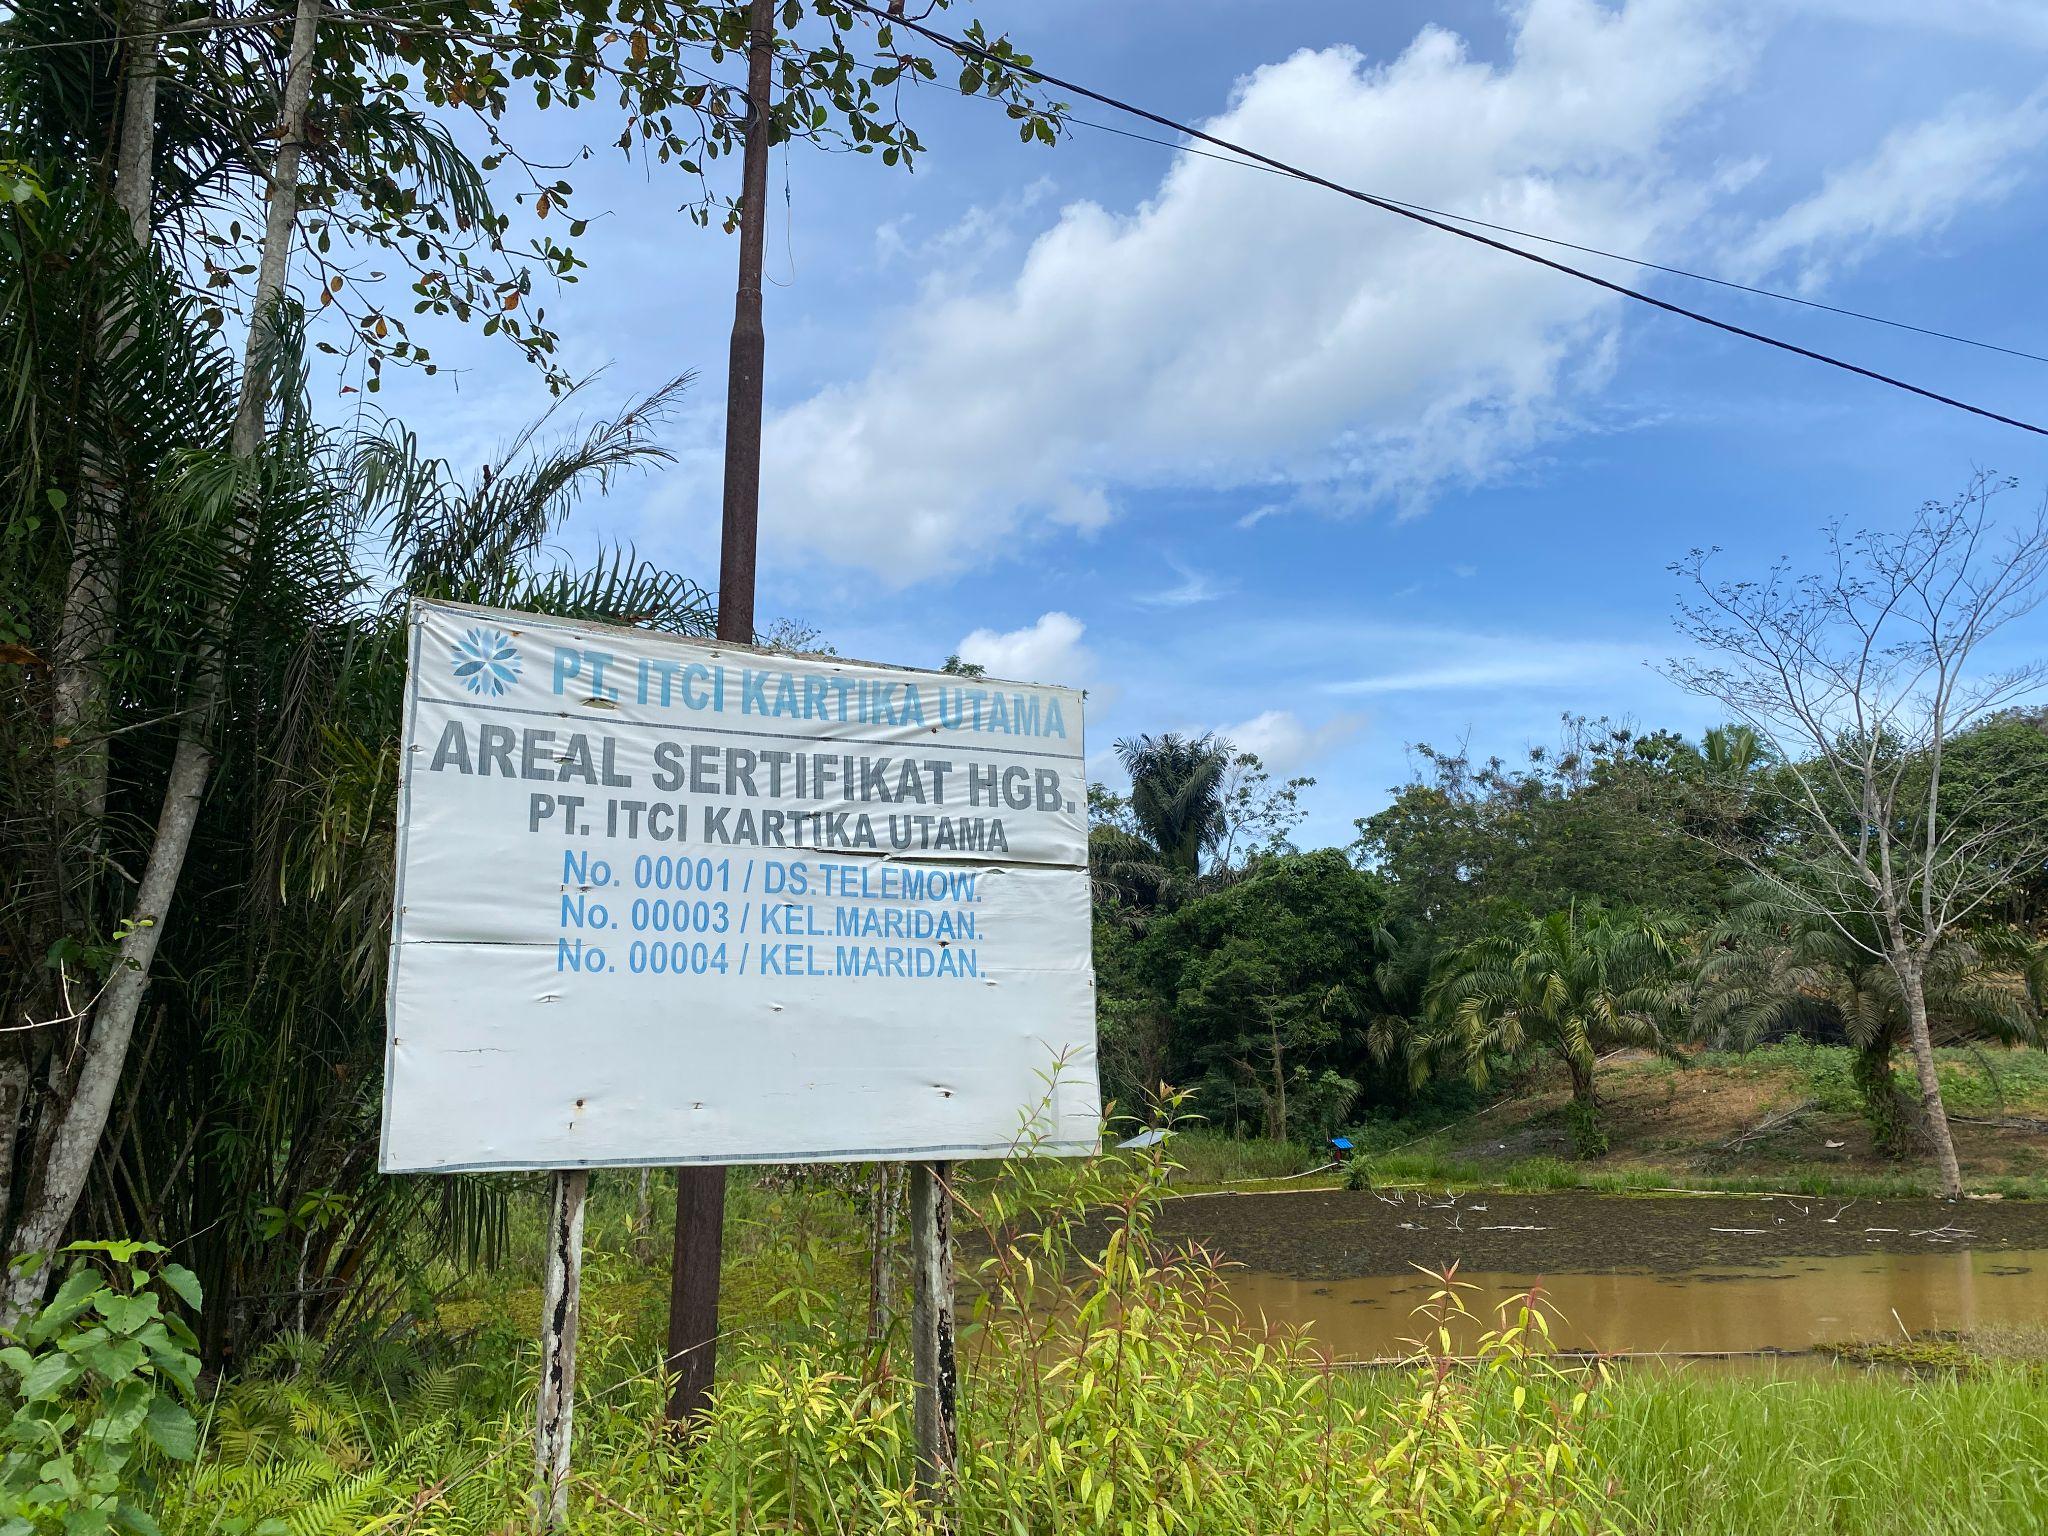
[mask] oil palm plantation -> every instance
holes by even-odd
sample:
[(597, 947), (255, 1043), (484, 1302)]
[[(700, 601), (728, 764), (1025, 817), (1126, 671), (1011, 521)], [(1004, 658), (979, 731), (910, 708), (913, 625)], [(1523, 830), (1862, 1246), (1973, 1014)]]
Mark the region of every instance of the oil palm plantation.
[(1574, 1148), (1581, 1156), (1598, 1155), (1607, 1145), (1599, 1124), (1594, 1072), (1599, 1056), (1621, 1045), (1664, 1047), (1678, 996), (1678, 956), (1663, 929), (1648, 921), (1570, 907), (1478, 939), (1453, 954), (1429, 991), (1429, 1013), (1436, 1026), (1436, 1049), (1463, 1064), (1477, 1082), (1485, 1079), (1489, 1058), (1533, 1051), (1551, 1056), (1565, 1067), (1571, 1084), (1570, 1124)]
[[(1752, 886), (1746, 890), (1700, 963), (1692, 1015), (1695, 1031), (1718, 1047), (1742, 1049), (1784, 1035), (1843, 1038), (1855, 1051), (1853, 1074), (1877, 1150), (1891, 1156), (1906, 1156), (1921, 1140), (1917, 1106), (1894, 1076), (1894, 1056), (1907, 1040), (1907, 1003), (1896, 972), (1879, 956), (1875, 933), (1863, 935), (1785, 908), (1767, 887)], [(1988, 926), (1974, 933), (1948, 935), (1929, 957), (1923, 981), (1930, 1020), (1943, 1041), (2042, 1042), (2042, 984), (2048, 980), (2048, 949), (2010, 927)]]

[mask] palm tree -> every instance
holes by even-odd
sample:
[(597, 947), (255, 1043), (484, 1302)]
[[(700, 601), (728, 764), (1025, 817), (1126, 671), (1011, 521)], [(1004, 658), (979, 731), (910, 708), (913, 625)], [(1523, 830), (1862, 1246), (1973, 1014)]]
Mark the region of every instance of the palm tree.
[[(1719, 1047), (1743, 1049), (1783, 1033), (1826, 1035), (1837, 1028), (1857, 1054), (1852, 1071), (1877, 1148), (1890, 1156), (1905, 1156), (1919, 1139), (1916, 1108), (1893, 1076), (1893, 1058), (1907, 1037), (1907, 1003), (1895, 971), (1878, 955), (1874, 935), (1860, 935), (1785, 907), (1762, 885), (1747, 886), (1699, 967), (1693, 1013), (1694, 1030)], [(2048, 949), (2010, 928), (1988, 928), (1972, 935), (1947, 935), (1930, 956), (1923, 980), (1930, 1021), (1948, 1039), (2042, 1042), (2041, 981), (2048, 970)]]
[(1704, 733), (1697, 755), (1701, 766), (1715, 778), (1738, 780), (1746, 779), (1766, 762), (1764, 747), (1755, 730), (1743, 723), (1712, 727)]
[(1212, 732), (1194, 738), (1167, 732), (1124, 739), (1116, 743), (1117, 753), (1132, 781), (1131, 809), (1140, 828), (1160, 854), (1162, 862), (1173, 875), (1190, 882), (1198, 875), (1202, 854), (1212, 848), (1225, 829), (1224, 781), (1232, 749)]
[(1484, 1081), (1488, 1057), (1534, 1048), (1551, 1053), (1566, 1066), (1572, 1086), (1571, 1125), (1575, 1150), (1583, 1157), (1605, 1151), (1593, 1076), (1601, 1053), (1621, 1045), (1662, 1046), (1675, 995), (1675, 954), (1662, 929), (1648, 922), (1613, 918), (1572, 908), (1533, 919), (1517, 929), (1481, 937), (1457, 953), (1430, 990), (1430, 1011), (1440, 1027), (1439, 1046), (1460, 1057), (1475, 1081)]
[(196, 944), (191, 1002), (167, 1020), (182, 1070), (141, 1105), (142, 1134), (151, 1142), (175, 1140), (196, 1110), (211, 1120), (211, 1144), (194, 1158), (193, 1176), (166, 1183), (160, 1211), (134, 1213), (151, 1227), (204, 1232), (194, 1264), (230, 1305), (210, 1310), (213, 1348), (245, 1349), (280, 1328), (324, 1328), (341, 1343), (360, 1335), (410, 1283), (418, 1243), (473, 1262), (503, 1243), (509, 1185), (502, 1180), (384, 1178), (373, 1164), (393, 878), (408, 596), (433, 596), (685, 634), (710, 635), (714, 615), (708, 595), (691, 580), (616, 551), (575, 566), (548, 559), (544, 545), (582, 496), (606, 489), (620, 473), (670, 458), (653, 436), (688, 381), (679, 378), (617, 417), (555, 442), (538, 421), (519, 432), (475, 478), (460, 478), (396, 423), (330, 443), (318, 463), (380, 543), (385, 586), (360, 583), (356, 599), (303, 637), (292, 706), (265, 743), (273, 772), (230, 787), (260, 831), (248, 861), (229, 861), (216, 879), (245, 887), (243, 932), (227, 944)]
[[(103, 1223), (121, 1207), (154, 1206), (157, 1175), (134, 1144), (138, 1080), (161, 1031), (161, 1007), (202, 972), (155, 965), (159, 944), (180, 945), (198, 892), (220, 898), (203, 865), (214, 828), (263, 855), (260, 786), (279, 766), (261, 755), (317, 712), (303, 707), (314, 633), (354, 602), (362, 579), (348, 556), (355, 509), (317, 469), (296, 374), (298, 315), (286, 296), (291, 234), (303, 210), (378, 240), (357, 208), (435, 209), (405, 234), (429, 247), (443, 197), (465, 231), (496, 228), (480, 176), (443, 127), (403, 108), (343, 104), (307, 132), (316, 8), (302, 3), (292, 31), (205, 27), (161, 48), (156, 0), (123, 8), (119, 38), (95, 8), (40, 2), (9, 7), (0, 41), (0, 356), (9, 392), (0, 437), (0, 757), (0, 1000), (16, 1023), (0, 1056), (0, 1258), (54, 1248), (76, 1216)], [(31, 1302), (47, 1271), (10, 1265), (0, 1282), (0, 1320)], [(248, 301), (240, 371), (219, 338), (228, 296)], [(190, 1173), (201, 1121), (160, 1160), (165, 1175)], [(316, 53), (330, 68), (341, 55), (328, 37)]]
[(1365, 1019), (1365, 1047), (1376, 1065), (1403, 1069), (1410, 1088), (1420, 1088), (1431, 1073), (1431, 1040), (1418, 1024), (1426, 1015), (1431, 982), (1443, 950), (1426, 925), (1399, 915), (1377, 923), (1369, 935), (1371, 1000)]

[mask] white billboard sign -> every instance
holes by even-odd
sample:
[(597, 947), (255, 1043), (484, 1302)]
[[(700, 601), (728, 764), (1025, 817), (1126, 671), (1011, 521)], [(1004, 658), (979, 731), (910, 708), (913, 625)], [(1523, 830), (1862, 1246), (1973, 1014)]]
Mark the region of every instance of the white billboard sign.
[(993, 1156), (1014, 1148), (1028, 1122), (1039, 1151), (1092, 1151), (1098, 1124), (1081, 696), (1074, 691), (807, 657), (459, 605), (417, 602), (411, 612), (381, 1167), (401, 1171)]

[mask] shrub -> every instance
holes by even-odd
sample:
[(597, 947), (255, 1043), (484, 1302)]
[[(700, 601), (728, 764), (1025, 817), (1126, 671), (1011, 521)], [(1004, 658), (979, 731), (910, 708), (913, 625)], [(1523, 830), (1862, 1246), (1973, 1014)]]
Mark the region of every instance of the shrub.
[[(1401, 1388), (1362, 1396), (1300, 1337), (1241, 1316), (1203, 1253), (1168, 1249), (1153, 1235), (1176, 1141), (1146, 1157), (1019, 1161), (955, 1190), (972, 1303), (961, 1343), (961, 1463), (941, 1502), (916, 1492), (909, 1390), (894, 1341), (869, 1346), (860, 1298), (819, 1279), (830, 1254), (786, 1244), (774, 1321), (742, 1329), (722, 1350), (723, 1379), (698, 1437), (680, 1445), (655, 1432), (662, 1395), (657, 1346), (614, 1328), (622, 1314), (586, 1295), (572, 1501), (579, 1531), (895, 1533), (899, 1536), (1064, 1536), (1070, 1532), (1244, 1533), (1287, 1529), (1385, 1532), (1392, 1536), (1518, 1536), (1609, 1528), (1602, 1479), (1583, 1449), (1586, 1379), (1552, 1363), (1541, 1309), (1519, 1303), (1479, 1342), (1477, 1365), (1450, 1357), (1448, 1340), (1468, 1316), (1465, 1284), (1444, 1274), (1418, 1324), (1424, 1340)], [(179, 1533), (263, 1532), (288, 1519), (292, 1536), (361, 1531), (384, 1519), (417, 1536), (523, 1528), (531, 1474), (529, 1350), (497, 1377), (487, 1362), (466, 1386), (439, 1372), (354, 1390), (315, 1375), (240, 1384), (221, 1406), (216, 1453), (181, 1500)]]
[(196, 1309), (201, 1299), (199, 1283), (187, 1268), (163, 1261), (164, 1248), (152, 1242), (74, 1242), (59, 1255), (71, 1258), (70, 1269), (51, 1300), (21, 1326), (0, 1358), (12, 1376), (4, 1390), (6, 1452), (0, 1462), (0, 1536), (64, 1531), (67, 1536), (118, 1529), (149, 1536), (157, 1529), (145, 1506), (154, 1495), (149, 1452), (184, 1460), (194, 1455), (197, 1433), (190, 1409), (198, 1364), (196, 1340), (189, 1327), (164, 1301), (173, 1297)]

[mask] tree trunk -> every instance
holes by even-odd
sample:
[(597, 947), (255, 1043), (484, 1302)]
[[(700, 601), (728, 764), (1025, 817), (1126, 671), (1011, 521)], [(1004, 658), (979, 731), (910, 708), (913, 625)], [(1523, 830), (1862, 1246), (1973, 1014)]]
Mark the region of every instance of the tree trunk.
[(1894, 959), (1894, 968), (1898, 973), (1907, 1006), (1909, 1043), (1919, 1085), (1923, 1128), (1933, 1152), (1943, 1199), (1959, 1199), (1963, 1192), (1960, 1169), (1940, 1088), (1925, 998), (1923, 973), (1917, 961)]
[[(133, 906), (134, 915), (120, 942), (113, 976), (97, 1002), (72, 1090), (60, 1106), (38, 1177), (24, 1194), (23, 1215), (11, 1241), (12, 1256), (54, 1251), (70, 1222), (85, 1184), (124, 1068), (134, 1026), (214, 762), (210, 735), (226, 682), (219, 648), (207, 644), (198, 659), (193, 688), (166, 783), (163, 805)], [(320, 0), (299, 0), (292, 37), (279, 143), (267, 205), (266, 227), (231, 450), (240, 458), (254, 458), (262, 446), (275, 344), (274, 329), (297, 212), (299, 164), (305, 129)], [(45, 1275), (10, 1267), (0, 1299), (0, 1327), (9, 1326), (40, 1295)]]
[(26, 1115), (31, 1068), (28, 1057), (10, 1045), (0, 1063), (0, 1231), (6, 1230), (5, 1223), (10, 1215), (14, 1192), (14, 1168), (20, 1140), (20, 1132)]
[[(52, 735), (57, 743), (57, 803), (68, 824), (91, 827), (94, 841), (104, 816), (108, 780), (107, 713), (104, 656), (112, 637), (119, 595), (118, 564), (120, 501), (117, 474), (104, 443), (89, 440), (82, 458), (78, 505), (73, 519), (71, 568), (55, 652)], [(125, 19), (131, 37), (120, 117), (120, 135), (113, 177), (113, 200), (127, 218), (136, 245), (146, 251), (151, 237), (154, 138), (159, 60), (158, 32), (165, 0), (137, 0)], [(118, 318), (99, 343), (102, 356), (118, 349), (125, 339), (126, 323)]]
[[(190, 758), (182, 741), (173, 762), (154, 844), (137, 893), (131, 929), (121, 939), (114, 974), (101, 995), (70, 1092), (48, 1108), (53, 1117), (47, 1150), (32, 1175), (12, 1242), (13, 1256), (53, 1252), (60, 1242), (85, 1185), (121, 1074), (158, 943), (193, 829), (211, 757)], [(10, 1267), (0, 1299), (0, 1327), (8, 1327), (37, 1301), (47, 1277), (44, 1271)]]
[(909, 1175), (913, 1308), (912, 1328), (914, 1372), (913, 1417), (918, 1491), (943, 1505), (950, 1493), (957, 1456), (957, 1376), (955, 1322), (955, 1277), (951, 1230), (950, 1163), (936, 1162), (911, 1164)]
[(881, 1163), (876, 1166), (871, 1229), (870, 1290), (867, 1337), (870, 1348), (878, 1348), (888, 1335), (894, 1308), (893, 1290), (895, 1237), (900, 1183), (899, 1164)]
[(1565, 1113), (1574, 1155), (1582, 1160), (1603, 1156), (1608, 1150), (1608, 1139), (1599, 1122), (1597, 1096), (1594, 1085), (1595, 1059), (1567, 1052), (1564, 1057), (1572, 1082), (1572, 1102)]
[(1889, 1038), (1858, 1048), (1852, 1064), (1852, 1076), (1860, 1094), (1875, 1149), (1886, 1157), (1901, 1157), (1911, 1150), (1917, 1136), (1908, 1103), (1897, 1087), (1893, 1074), (1894, 1041)]
[(1572, 1086), (1574, 1103), (1587, 1109), (1597, 1109), (1597, 1101), (1594, 1089), (1592, 1064), (1575, 1056), (1567, 1056), (1567, 1064)]
[(1286, 1141), (1288, 1136), (1286, 1089), (1284, 1070), (1284, 1052), (1276, 1024), (1269, 1026), (1271, 1032), (1274, 1087), (1274, 1123), (1269, 1129), (1270, 1138), (1279, 1141)]
[(638, 1171), (634, 1223), (634, 1238), (633, 1247), (636, 1258), (643, 1266), (653, 1264), (655, 1254), (652, 1233), (651, 1181), (652, 1168), (643, 1166)]

